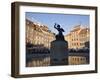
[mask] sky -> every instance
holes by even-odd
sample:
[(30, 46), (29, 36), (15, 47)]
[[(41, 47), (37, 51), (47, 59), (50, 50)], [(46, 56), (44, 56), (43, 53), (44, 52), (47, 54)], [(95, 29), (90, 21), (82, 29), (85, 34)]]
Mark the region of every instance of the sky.
[(30, 12), (26, 12), (25, 17), (26, 15), (26, 19), (31, 20), (31, 21), (40, 23), (48, 26), (49, 29), (53, 32), (57, 34), (58, 33), (56, 29), (54, 27), (55, 22), (56, 23), (60, 25), (65, 31), (63, 34), (65, 35), (69, 33), (75, 25), (79, 25), (80, 24), (84, 26), (88, 26), (89, 28), (89, 15), (83, 15), (69, 14), (58, 14), (44, 13), (38, 13)]

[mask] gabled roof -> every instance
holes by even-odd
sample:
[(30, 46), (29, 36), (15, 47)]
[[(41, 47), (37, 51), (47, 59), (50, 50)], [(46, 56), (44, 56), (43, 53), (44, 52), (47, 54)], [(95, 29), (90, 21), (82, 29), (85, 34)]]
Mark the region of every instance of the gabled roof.
[(81, 34), (86, 34), (90, 31), (89, 28), (85, 28), (83, 29), (78, 33)]
[(73, 30), (70, 31), (73, 32), (77, 31), (81, 29), (81, 26), (80, 28), (81, 25), (78, 25), (74, 27)]

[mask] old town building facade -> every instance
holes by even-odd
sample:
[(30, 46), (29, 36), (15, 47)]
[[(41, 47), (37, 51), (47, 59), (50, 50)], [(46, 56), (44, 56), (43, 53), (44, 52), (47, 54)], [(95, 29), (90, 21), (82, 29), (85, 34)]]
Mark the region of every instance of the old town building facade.
[(26, 43), (30, 43), (34, 45), (42, 45), (43, 47), (50, 48), (50, 42), (55, 39), (54, 34), (55, 33), (53, 33), (49, 30), (47, 26), (36, 23), (32, 22), (33, 21), (26, 20)]
[(86, 43), (88, 42), (89, 44), (90, 39), (89, 41), (90, 37), (90, 32), (89, 28), (83, 27), (80, 26), (82, 25), (78, 25), (74, 27), (70, 32), (70, 33), (65, 36), (66, 41), (68, 41), (68, 45), (69, 49), (82, 49), (86, 47)]

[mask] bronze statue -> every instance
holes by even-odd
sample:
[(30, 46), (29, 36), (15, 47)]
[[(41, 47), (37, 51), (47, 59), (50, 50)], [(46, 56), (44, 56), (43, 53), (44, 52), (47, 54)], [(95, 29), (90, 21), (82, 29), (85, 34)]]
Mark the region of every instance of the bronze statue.
[(65, 32), (63, 28), (60, 27), (60, 25), (55, 23), (54, 28), (58, 30), (59, 34), (57, 35), (63, 35), (62, 32)]

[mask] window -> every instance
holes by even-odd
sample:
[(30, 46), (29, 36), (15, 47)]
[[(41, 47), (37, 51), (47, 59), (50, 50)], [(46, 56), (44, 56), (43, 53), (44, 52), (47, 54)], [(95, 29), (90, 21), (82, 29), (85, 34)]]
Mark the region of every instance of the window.
[(83, 59), (84, 58), (79, 59), (82, 61)]
[(74, 43), (74, 46), (76, 46), (76, 43)]
[(79, 61), (79, 58), (77, 58), (77, 61)]

